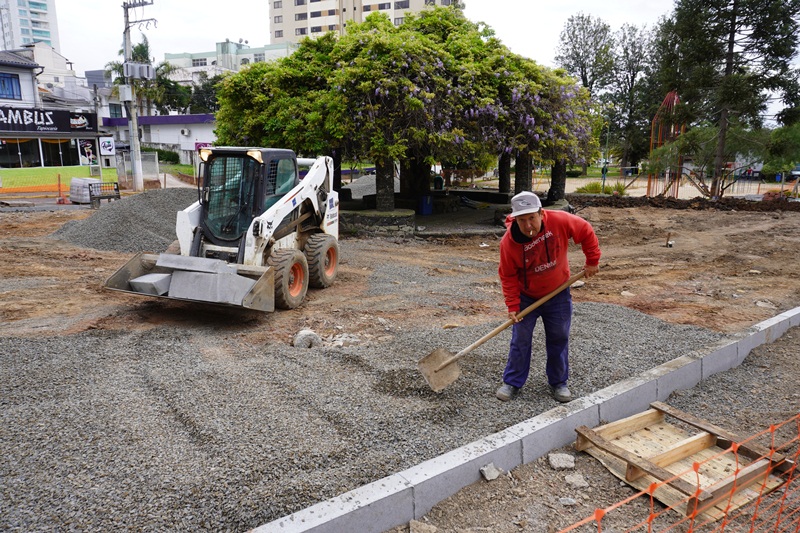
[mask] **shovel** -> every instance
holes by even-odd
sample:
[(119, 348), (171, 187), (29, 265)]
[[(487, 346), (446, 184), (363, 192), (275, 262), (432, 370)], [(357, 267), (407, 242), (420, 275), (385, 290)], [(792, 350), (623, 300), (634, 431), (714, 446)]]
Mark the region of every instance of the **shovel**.
[[(513, 319), (508, 320), (483, 337), (454, 355), (443, 348), (436, 349), (418, 362), (418, 368), (428, 384), (434, 392), (439, 392), (458, 379), (461, 371), (456, 361), (515, 323)], [(521, 318), (542, 305), (584, 276), (584, 271), (580, 271), (554, 290), (538, 300), (519, 313), (516, 317)]]

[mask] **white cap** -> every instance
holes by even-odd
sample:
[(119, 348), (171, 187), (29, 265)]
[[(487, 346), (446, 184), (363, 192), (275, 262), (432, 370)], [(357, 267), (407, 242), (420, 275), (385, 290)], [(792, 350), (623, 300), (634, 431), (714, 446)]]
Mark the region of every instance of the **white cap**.
[(514, 196), (511, 200), (512, 210), (511, 216), (514, 217), (531, 213), (535, 213), (541, 210), (542, 207), (541, 202), (537, 195), (531, 192), (524, 191)]

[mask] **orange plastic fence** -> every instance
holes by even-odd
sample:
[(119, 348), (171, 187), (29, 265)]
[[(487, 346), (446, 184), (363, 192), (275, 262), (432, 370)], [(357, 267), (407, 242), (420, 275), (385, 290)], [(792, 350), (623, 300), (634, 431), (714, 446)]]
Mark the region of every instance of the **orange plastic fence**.
[[(797, 468), (797, 463), (800, 458), (800, 413), (795, 416), (731, 446), (722, 452), (701, 462), (695, 462), (691, 470), (676, 475), (671, 479), (652, 483), (647, 491), (642, 491), (602, 509), (596, 509), (592, 515), (562, 530), (561, 533), (578, 530), (603, 532), (612, 517), (620, 516), (637, 516), (638, 520), (618, 519), (608, 528), (620, 533), (634, 531), (659, 532), (759, 532), (768, 531), (776, 533), (800, 532), (800, 473)], [(686, 514), (672, 506), (665, 506), (655, 499), (654, 494), (658, 488), (690, 472), (698, 473), (705, 463), (729, 453), (736, 464), (735, 478), (729, 493), (717, 505), (725, 510), (723, 518), (711, 521), (696, 511)], [(767, 472), (749, 488), (758, 494), (747, 504), (734, 510), (730, 504), (737, 490), (736, 481), (752, 474), (752, 470), (742, 465), (746, 463), (753, 464), (763, 459), (770, 461)], [(756, 459), (740, 457), (738, 451), (739, 447), (757, 441), (765, 446), (766, 438), (770, 441), (768, 454)], [(782, 478), (784, 483), (777, 489), (770, 493), (765, 489), (769, 474)], [(702, 493), (698, 475), (695, 494), (679, 503), (687, 504)], [(647, 498), (646, 506), (641, 498)], [(781, 457), (783, 461), (774, 460)]]

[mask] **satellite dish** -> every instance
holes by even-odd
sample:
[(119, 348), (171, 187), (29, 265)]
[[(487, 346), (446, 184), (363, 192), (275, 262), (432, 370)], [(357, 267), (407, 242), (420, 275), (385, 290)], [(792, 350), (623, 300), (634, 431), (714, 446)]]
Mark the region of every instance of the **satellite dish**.
[(239, 40), (240, 45), (242, 43), (243, 41), (243, 40), (241, 37)]

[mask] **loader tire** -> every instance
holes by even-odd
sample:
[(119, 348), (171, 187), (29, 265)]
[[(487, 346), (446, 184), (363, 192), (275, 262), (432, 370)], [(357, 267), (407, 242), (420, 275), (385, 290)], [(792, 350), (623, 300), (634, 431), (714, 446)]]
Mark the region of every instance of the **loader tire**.
[(336, 278), (338, 271), (339, 253), (338, 242), (333, 236), (321, 233), (317, 233), (310, 236), (304, 248), (304, 252), (307, 258), (309, 274), (309, 286), (316, 288), (324, 288), (332, 285)]
[(274, 283), (275, 287), (275, 306), (280, 309), (292, 309), (298, 307), (303, 301), (307, 292), (309, 280), (308, 264), (305, 256), (300, 250), (292, 249), (273, 250), (267, 263), (275, 269)]

